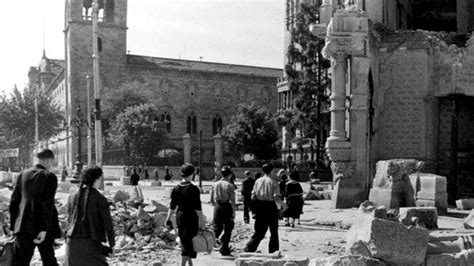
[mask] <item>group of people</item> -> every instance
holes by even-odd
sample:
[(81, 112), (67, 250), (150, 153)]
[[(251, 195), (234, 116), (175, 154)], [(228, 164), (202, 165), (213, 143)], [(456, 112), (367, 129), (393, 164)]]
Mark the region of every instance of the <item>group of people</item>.
[[(66, 232), (61, 232), (58, 219), (58, 213), (54, 204), (56, 191), (58, 184), (57, 177), (49, 171), (54, 161), (54, 154), (50, 149), (44, 149), (36, 155), (38, 162), (32, 167), (21, 172), (16, 179), (9, 208), (10, 214), (11, 228), (14, 235), (13, 258), (13, 265), (29, 265), (36, 247), (39, 251), (43, 265), (58, 265), (54, 252), (55, 239), (66, 236), (66, 253), (64, 265), (107, 265), (106, 257), (112, 253), (115, 243), (115, 238), (108, 200), (97, 190), (103, 176), (102, 168), (95, 166), (89, 167), (81, 171), (79, 189), (69, 196), (67, 204), (68, 222)], [(298, 182), (299, 176), (296, 170), (289, 173), (290, 182), (285, 180), (286, 173), (281, 173), (277, 176), (272, 175), (273, 165), (269, 163), (262, 166), (263, 176), (256, 174), (254, 178), (248, 171), (244, 172), (247, 178), (242, 182), (242, 192), (244, 203), (244, 222), (250, 223), (250, 211), (255, 221), (253, 235), (246, 245), (244, 252), (255, 252), (268, 229), (270, 233), (269, 252), (272, 253), (279, 250), (278, 228), (280, 213), (283, 212), (284, 216), (292, 219), (292, 226), (302, 212), (302, 189)], [(170, 195), (170, 204), (165, 226), (171, 226), (171, 217), (176, 213), (176, 222), (181, 245), (182, 265), (192, 265), (192, 259), (197, 256), (193, 246), (193, 239), (200, 229), (205, 229), (206, 220), (202, 212), (200, 189), (191, 182), (196, 173), (195, 167), (191, 164), (184, 164), (181, 168), (182, 181), (174, 187)], [(221, 178), (212, 185), (210, 202), (214, 205), (213, 227), (221, 255), (230, 255), (232, 250), (229, 245), (235, 222), (236, 198), (235, 192), (236, 186), (233, 181), (234, 173), (230, 167), (225, 166), (220, 170)], [(108, 242), (108, 246), (101, 243)]]
[[(98, 190), (103, 173), (100, 167), (94, 166), (85, 169), (81, 172), (79, 189), (69, 196), (67, 204), (68, 220), (66, 232), (61, 232), (58, 217), (58, 213), (54, 203), (58, 181), (56, 175), (49, 171), (54, 162), (54, 154), (50, 149), (45, 149), (36, 154), (37, 162), (34, 166), (23, 171), (16, 178), (9, 208), (10, 216), (10, 226), (14, 235), (13, 254), (13, 265), (29, 265), (36, 247), (39, 251), (43, 265), (58, 265), (54, 252), (55, 239), (63, 237), (63, 233), (66, 238), (66, 253), (64, 265), (107, 265), (106, 257), (112, 253), (115, 242), (115, 236), (108, 201)], [(103, 242), (108, 242), (108, 246), (101, 244)]]
[[(130, 184), (134, 186), (138, 185), (139, 180), (143, 179), (147, 180), (151, 177), (150, 176), (146, 167), (143, 168), (140, 166), (137, 168), (129, 166), (131, 167), (124, 167), (124, 175), (126, 176), (130, 176)], [(164, 180), (171, 180), (173, 176), (168, 166), (165, 166), (165, 171)], [(155, 180), (159, 180), (159, 172), (157, 168), (156, 167), (153, 171), (153, 179)]]

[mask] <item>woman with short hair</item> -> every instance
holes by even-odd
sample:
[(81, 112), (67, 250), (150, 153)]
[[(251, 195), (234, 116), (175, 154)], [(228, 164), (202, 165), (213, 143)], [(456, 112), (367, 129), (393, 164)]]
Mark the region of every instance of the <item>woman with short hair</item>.
[(204, 229), (205, 225), (205, 219), (202, 212), (199, 188), (191, 183), (191, 180), (195, 171), (193, 164), (186, 163), (181, 168), (182, 181), (176, 186), (173, 189), (170, 196), (171, 197), (170, 206), (165, 224), (166, 227), (171, 223), (170, 219), (176, 211), (176, 221), (178, 228), (178, 233), (181, 243), (182, 266), (186, 265), (186, 263), (193, 266), (192, 259), (196, 258), (197, 254), (194, 249), (192, 239), (197, 235), (199, 228)]

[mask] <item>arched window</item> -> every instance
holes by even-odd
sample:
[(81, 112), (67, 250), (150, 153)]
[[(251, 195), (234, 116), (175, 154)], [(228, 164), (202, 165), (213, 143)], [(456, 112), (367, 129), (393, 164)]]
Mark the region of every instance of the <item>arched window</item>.
[(222, 128), (222, 119), (218, 113), (213, 119), (213, 135), (215, 135), (221, 132)]
[(194, 113), (191, 113), (187, 118), (187, 130), (186, 132), (190, 134), (196, 134), (197, 132), (197, 118)]
[(167, 133), (171, 133), (171, 117), (169, 113), (168, 112), (164, 112), (164, 113), (160, 115), (159, 120), (162, 124), (163, 128)]

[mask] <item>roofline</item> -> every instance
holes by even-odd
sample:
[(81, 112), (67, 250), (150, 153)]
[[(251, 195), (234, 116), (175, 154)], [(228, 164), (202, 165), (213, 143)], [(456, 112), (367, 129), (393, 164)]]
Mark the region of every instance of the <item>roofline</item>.
[(150, 56), (133, 54), (127, 54), (127, 56), (135, 56), (149, 58), (156, 58), (168, 60), (181, 61), (189, 62), (204, 63), (221, 65), (234, 66), (243, 67), (256, 68), (273, 70), (277, 71), (281, 71), (284, 69), (280, 68), (265, 67), (259, 66), (244, 65), (238, 64), (224, 63), (218, 62), (202, 61), (194, 60), (182, 59), (170, 58), (154, 56)]

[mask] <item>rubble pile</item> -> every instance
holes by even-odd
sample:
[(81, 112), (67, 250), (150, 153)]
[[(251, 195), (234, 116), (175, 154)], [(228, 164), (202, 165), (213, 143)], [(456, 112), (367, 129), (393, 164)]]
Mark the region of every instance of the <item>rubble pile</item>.
[(310, 261), (309, 265), (420, 265), (474, 265), (474, 252), (471, 247), (474, 240), (474, 231), (466, 230), (443, 231), (437, 230), (437, 207), (411, 207), (387, 211), (383, 206), (375, 207), (372, 202), (366, 201), (360, 205), (358, 216), (347, 235), (346, 251), (344, 256), (334, 256), (323, 258), (317, 258)]
[[(115, 203), (111, 207), (111, 211), (116, 237), (116, 249), (121, 251), (112, 258), (110, 263), (119, 262), (125, 262), (157, 260), (165, 262), (167, 257), (172, 253), (179, 254), (179, 247), (177, 243), (177, 238), (176, 231), (170, 228), (164, 226), (166, 219), (168, 208), (162, 204), (152, 200), (151, 204), (147, 205), (137, 200), (136, 194), (131, 196), (126, 192), (120, 190), (108, 198)], [(177, 227), (174, 215), (172, 219), (173, 228)]]

